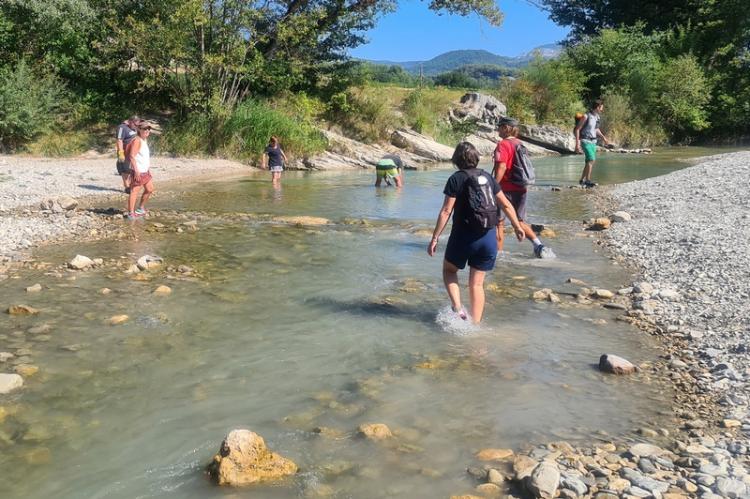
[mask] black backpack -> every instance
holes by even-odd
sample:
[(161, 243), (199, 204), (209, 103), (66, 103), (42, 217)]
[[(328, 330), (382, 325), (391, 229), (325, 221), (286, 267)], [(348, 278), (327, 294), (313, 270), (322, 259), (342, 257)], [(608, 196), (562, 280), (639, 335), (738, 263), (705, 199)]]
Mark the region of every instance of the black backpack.
[(521, 187), (526, 187), (535, 183), (535, 171), (526, 148), (521, 142), (516, 140), (514, 143), (515, 153), (509, 179), (511, 183), (515, 184)]
[(480, 169), (473, 169), (469, 170), (462, 170), (467, 176), (464, 186), (464, 194), (466, 210), (464, 213), (464, 221), (473, 231), (478, 232), (486, 231), (496, 226), (499, 222), (498, 209), (493, 188), (493, 179), (484, 171)]

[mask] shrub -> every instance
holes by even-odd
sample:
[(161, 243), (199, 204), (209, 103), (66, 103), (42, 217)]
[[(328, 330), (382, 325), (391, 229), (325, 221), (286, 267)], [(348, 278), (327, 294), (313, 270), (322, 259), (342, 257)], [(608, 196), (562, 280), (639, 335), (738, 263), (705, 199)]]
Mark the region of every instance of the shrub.
[(65, 89), (61, 81), (51, 74), (35, 74), (23, 59), (12, 69), (0, 70), (0, 148), (13, 151), (37, 137), (50, 128), (63, 112), (67, 102)]

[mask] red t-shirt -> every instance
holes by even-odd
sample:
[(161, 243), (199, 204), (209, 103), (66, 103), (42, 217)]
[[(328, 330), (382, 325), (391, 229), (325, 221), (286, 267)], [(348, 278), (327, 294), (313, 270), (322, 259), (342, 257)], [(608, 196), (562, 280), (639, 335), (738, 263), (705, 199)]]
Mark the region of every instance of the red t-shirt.
[(498, 168), (500, 163), (506, 163), (506, 170), (500, 182), (501, 189), (504, 191), (526, 192), (526, 188), (510, 182), (510, 175), (514, 160), (515, 152), (515, 145), (519, 139), (511, 138), (499, 140), (494, 153), (494, 167)]

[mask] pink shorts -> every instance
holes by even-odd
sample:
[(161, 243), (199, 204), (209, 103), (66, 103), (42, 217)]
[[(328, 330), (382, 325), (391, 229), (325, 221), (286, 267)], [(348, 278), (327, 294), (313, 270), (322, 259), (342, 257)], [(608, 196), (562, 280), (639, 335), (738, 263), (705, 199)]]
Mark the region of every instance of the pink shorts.
[(144, 186), (153, 179), (150, 172), (145, 173), (140, 175), (140, 179), (138, 182), (136, 179), (134, 173), (131, 173), (130, 179), (130, 183), (131, 187), (135, 187)]

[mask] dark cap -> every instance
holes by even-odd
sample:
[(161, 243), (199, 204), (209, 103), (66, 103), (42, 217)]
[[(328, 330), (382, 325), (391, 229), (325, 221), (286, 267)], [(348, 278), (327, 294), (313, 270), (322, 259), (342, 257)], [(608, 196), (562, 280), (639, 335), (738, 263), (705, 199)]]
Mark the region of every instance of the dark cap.
[(509, 117), (503, 117), (499, 120), (498, 125), (498, 127), (503, 125), (507, 125), (512, 127), (516, 127), (519, 125), (519, 121), (513, 118)]

